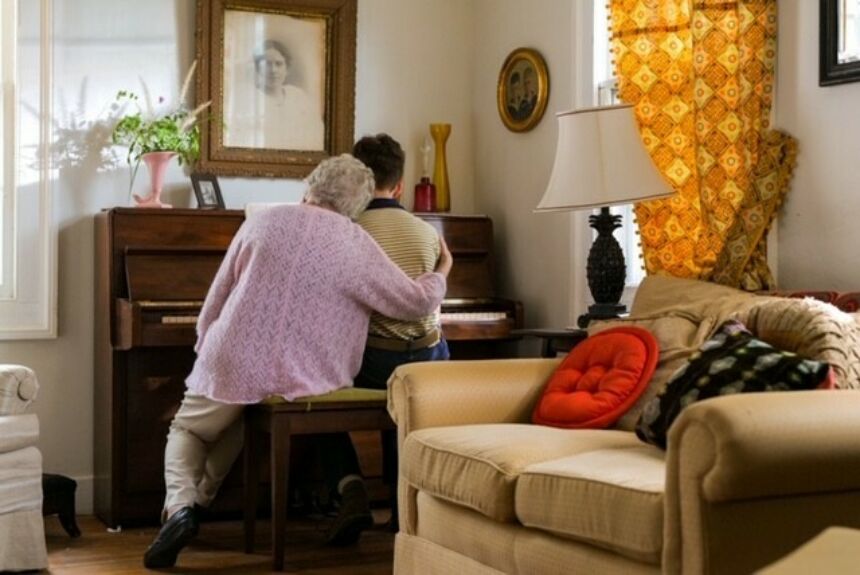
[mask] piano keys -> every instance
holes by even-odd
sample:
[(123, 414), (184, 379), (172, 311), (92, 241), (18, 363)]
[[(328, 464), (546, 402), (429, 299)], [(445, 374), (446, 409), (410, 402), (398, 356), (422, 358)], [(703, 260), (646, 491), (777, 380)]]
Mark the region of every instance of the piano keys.
[(507, 351), (502, 343), (516, 339), (511, 334), (512, 330), (523, 328), (523, 308), (520, 302), (498, 297), (496, 287), (492, 221), (488, 216), (421, 213), (417, 215), (430, 224), (444, 237), (454, 260), (447, 287), (446, 297), (442, 304), (442, 329), (454, 359), (470, 359), (503, 356)]
[[(225, 237), (216, 245), (171, 245), (172, 237), (168, 235), (146, 244), (125, 244), (120, 247), (124, 280), (120, 297), (116, 298), (115, 330), (112, 344), (119, 350), (128, 350), (139, 347), (193, 346), (196, 340), (196, 319), (210, 284), (226, 252)], [(523, 327), (522, 306), (517, 302), (495, 297), (494, 264), (492, 245), (492, 221), (484, 216), (457, 216), (437, 214), (419, 214), (444, 235), (454, 258), (454, 265), (448, 281), (448, 291), (442, 305), (442, 330), (448, 342), (472, 342), (511, 339), (510, 331)], [(240, 224), (242, 212), (235, 211), (230, 215)], [(194, 216), (219, 212), (190, 211)], [(157, 222), (156, 217), (143, 217), (142, 222)], [(120, 220), (131, 215), (116, 211)], [(200, 224), (208, 220), (203, 215)]]

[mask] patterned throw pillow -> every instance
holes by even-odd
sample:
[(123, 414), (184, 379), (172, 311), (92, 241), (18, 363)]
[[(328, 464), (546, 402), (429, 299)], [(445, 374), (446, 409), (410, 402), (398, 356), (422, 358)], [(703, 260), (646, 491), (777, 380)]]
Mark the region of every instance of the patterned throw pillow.
[(636, 435), (644, 441), (666, 449), (668, 430), (683, 408), (697, 401), (718, 396), (739, 393), (788, 390), (804, 390), (834, 387), (828, 363), (805, 359), (793, 353), (782, 351), (756, 338), (738, 321), (732, 320), (723, 324), (714, 336), (705, 342), (670, 379), (664, 391), (646, 405), (636, 427)]

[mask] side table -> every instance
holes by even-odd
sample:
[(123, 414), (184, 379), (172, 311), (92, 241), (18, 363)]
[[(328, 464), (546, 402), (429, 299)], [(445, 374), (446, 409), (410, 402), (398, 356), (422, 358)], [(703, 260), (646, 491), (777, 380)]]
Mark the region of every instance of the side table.
[(538, 328), (536, 329), (526, 329), (512, 330), (511, 336), (532, 337), (538, 337), (542, 339), (541, 357), (548, 358), (556, 357), (558, 353), (566, 353), (589, 336), (585, 329), (554, 329)]

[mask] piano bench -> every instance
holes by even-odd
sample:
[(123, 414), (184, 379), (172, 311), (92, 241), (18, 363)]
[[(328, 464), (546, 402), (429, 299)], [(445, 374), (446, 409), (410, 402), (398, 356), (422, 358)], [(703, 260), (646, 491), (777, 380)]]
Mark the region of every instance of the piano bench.
[(270, 449), (273, 570), (280, 571), (284, 570), (285, 529), (288, 500), (288, 472), (291, 435), (376, 430), (382, 431), (396, 428), (387, 411), (387, 390), (346, 388), (328, 394), (298, 399), (290, 402), (276, 396), (245, 409), (244, 514), (245, 553), (254, 553), (255, 529), (259, 479), (259, 449), (261, 435), (271, 434)]

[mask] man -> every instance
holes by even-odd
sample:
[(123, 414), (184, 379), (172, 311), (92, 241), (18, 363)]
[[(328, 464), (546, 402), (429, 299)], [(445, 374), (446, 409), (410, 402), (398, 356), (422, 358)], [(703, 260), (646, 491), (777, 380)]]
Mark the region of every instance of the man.
[[(197, 359), (186, 382), (187, 392), (170, 428), (165, 453), (165, 524), (143, 558), (147, 568), (173, 567), (180, 550), (198, 533), (197, 507), (208, 506), (241, 449), (243, 407), (276, 394), (287, 399), (323, 394), (350, 385), (359, 367), (371, 309), (404, 319), (424, 317), (438, 307), (444, 295), (451, 256), (444, 244), (436, 271), (411, 280), (382, 252), (372, 238), (351, 220), (365, 208), (373, 193), (373, 173), (352, 156), (346, 154), (322, 161), (307, 179), (308, 188), (302, 206), (276, 206), (246, 221), (235, 236), (212, 283), (197, 322)], [(368, 505), (362, 483), (350, 480), (360, 472), (353, 448), (348, 439), (331, 459), (339, 477), (329, 477), (333, 492), (339, 494), (349, 509)], [(347, 533), (354, 528), (355, 515), (342, 522)]]
[[(439, 239), (435, 229), (403, 208), (398, 202), (403, 192), (403, 174), (405, 155), (399, 143), (385, 133), (362, 138), (354, 145), (353, 154), (373, 171), (375, 182), (374, 198), (357, 221), (377, 242), (386, 254), (412, 279), (435, 268), (439, 255)], [(362, 366), (353, 384), (357, 387), (386, 389), (388, 379), (397, 366), (407, 363), (422, 361), (447, 360), (449, 356), (448, 346), (441, 333), (438, 307), (434, 312), (418, 319), (406, 321), (393, 318), (375, 312), (371, 316), (367, 345), (364, 352)], [(396, 433), (390, 432), (383, 435), (384, 477), (394, 490), (397, 478)], [(395, 514), (391, 525), (397, 525)], [(396, 514), (396, 507), (392, 504), (392, 511)]]
[(518, 112), (521, 118), (525, 118), (531, 115), (537, 104), (537, 90), (535, 73), (533, 68), (527, 67), (523, 72), (523, 88), (524, 96), (520, 103)]
[(509, 80), (508, 97), (507, 107), (509, 115), (515, 120), (520, 120), (520, 108), (523, 101), (523, 89), (519, 73), (514, 71)]

